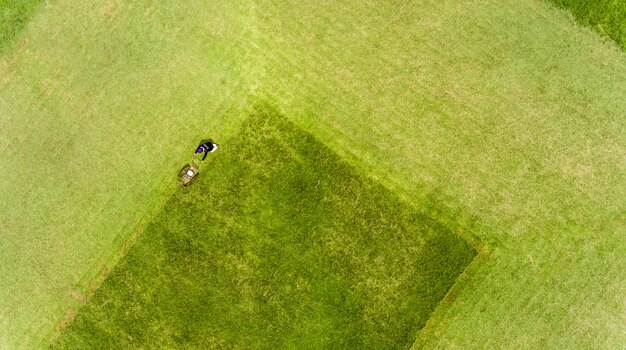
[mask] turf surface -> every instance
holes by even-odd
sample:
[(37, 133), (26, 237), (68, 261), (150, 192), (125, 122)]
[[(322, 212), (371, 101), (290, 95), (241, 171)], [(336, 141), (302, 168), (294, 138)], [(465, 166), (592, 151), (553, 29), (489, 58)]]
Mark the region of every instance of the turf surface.
[[(42, 3), (20, 36), (20, 43), (0, 57), (0, 345), (9, 348), (41, 348), (89, 291), (98, 271), (106, 272), (123, 252), (124, 242), (132, 241), (171, 190), (172, 177), (196, 141), (208, 135), (226, 141), (244, 117), (248, 100), (265, 100), (368, 176), (469, 239), (477, 237), (488, 247), (461, 277), (447, 303), (442, 303), (421, 332), (416, 346), (430, 348), (576, 348), (621, 349), (626, 341), (624, 320), (626, 188), (625, 168), (626, 60), (624, 53), (546, 2), (530, 0), (363, 2), (346, 1), (294, 2), (260, 1), (203, 2), (97, 1), (56, 0)], [(35, 153), (33, 145), (46, 145), (47, 154)], [(87, 168), (89, 176), (75, 177)]]
[(193, 186), (176, 191), (139, 240), (62, 334), (56, 348), (79, 349), (126, 348), (204, 348), (224, 346), (238, 348), (406, 348), (412, 345), (419, 329), (475, 253), (466, 243), (440, 224), (417, 213), (387, 190), (358, 173), (310, 135), (298, 130), (266, 109), (259, 109), (232, 141), (224, 144)]
[(626, 3), (622, 0), (549, 0), (560, 7), (571, 11), (578, 22), (593, 29), (602, 34), (612, 39), (624, 50), (626, 50)]

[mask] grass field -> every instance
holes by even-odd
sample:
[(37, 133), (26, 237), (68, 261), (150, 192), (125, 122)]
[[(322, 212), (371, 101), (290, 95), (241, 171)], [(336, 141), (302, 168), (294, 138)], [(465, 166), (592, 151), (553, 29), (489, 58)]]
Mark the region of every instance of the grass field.
[(192, 187), (177, 191), (141, 237), (59, 339), (58, 348), (77, 349), (126, 348), (136, 346), (146, 348), (207, 348), (224, 346), (238, 348), (406, 348), (411, 346), (418, 331), (474, 254), (464, 241), (436, 222), (417, 213), (384, 188), (363, 177), (312, 137), (290, 126), (268, 110), (259, 109), (235, 139), (221, 145), (221, 152)]
[[(625, 53), (590, 30), (581, 27), (564, 11), (542, 1), (410, 1), (399, 3), (324, 1), (316, 3), (260, 1), (215, 4), (200, 2), (169, 3), (60, 0), (42, 4), (18, 38), (20, 43), (0, 58), (0, 235), (0, 344), (6, 348), (45, 347), (85, 294), (89, 297), (135, 236), (139, 236), (172, 192), (172, 177), (196, 141), (206, 136), (229, 141), (249, 112), (251, 101), (265, 101), (305, 132), (309, 132), (365, 176), (385, 186), (396, 196), (474, 243), (481, 241), (479, 255), (457, 282), (446, 303), (441, 303), (417, 337), (415, 348), (622, 348), (626, 341), (625, 272), (626, 144), (626, 62)], [(47, 153), (35, 153), (33, 145), (46, 144)]]

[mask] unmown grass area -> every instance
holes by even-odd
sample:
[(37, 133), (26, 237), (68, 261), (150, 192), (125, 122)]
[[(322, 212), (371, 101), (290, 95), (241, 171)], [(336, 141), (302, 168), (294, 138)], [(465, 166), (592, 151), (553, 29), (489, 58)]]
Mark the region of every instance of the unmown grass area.
[(265, 108), (259, 110), (231, 142), (224, 144), (193, 186), (178, 190), (126, 256), (63, 333), (53, 348), (77, 349), (126, 348), (209, 348), (213, 347), (246, 348), (408, 348), (429, 315), (475, 254), (467, 243), (440, 224), (418, 213), (380, 185), (364, 177), (310, 135), (297, 129)]
[(35, 11), (38, 6), (41, 2), (41, 0), (0, 0), (0, 53), (10, 45), (15, 37), (19, 34)]
[(623, 50), (626, 50), (626, 2), (622, 0), (549, 0), (560, 7), (569, 10), (580, 24), (587, 26), (608, 37), (615, 41)]

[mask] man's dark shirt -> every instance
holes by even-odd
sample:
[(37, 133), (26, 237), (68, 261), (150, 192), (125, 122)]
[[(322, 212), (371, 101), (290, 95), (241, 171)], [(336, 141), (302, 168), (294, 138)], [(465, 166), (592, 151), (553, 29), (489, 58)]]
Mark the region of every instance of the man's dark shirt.
[(204, 155), (202, 159), (204, 161), (206, 158), (209, 152), (213, 150), (215, 148), (215, 144), (214, 144), (210, 141), (205, 141), (207, 142), (202, 142), (198, 147), (195, 153), (197, 154), (205, 152), (204, 153)]

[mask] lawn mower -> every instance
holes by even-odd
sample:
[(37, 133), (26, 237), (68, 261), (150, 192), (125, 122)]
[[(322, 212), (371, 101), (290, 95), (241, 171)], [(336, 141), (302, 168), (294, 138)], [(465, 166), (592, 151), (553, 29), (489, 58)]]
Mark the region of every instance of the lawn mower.
[(185, 187), (191, 184), (195, 179), (198, 175), (201, 165), (204, 161), (197, 162), (195, 153), (192, 158), (190, 163), (184, 165), (181, 169), (179, 173), (179, 179), (178, 184)]
[[(195, 179), (198, 175), (201, 166), (206, 158), (207, 154), (215, 152), (218, 148), (218, 145), (214, 143), (210, 140), (204, 140), (200, 145), (192, 157), (190, 163), (184, 165), (179, 172), (178, 176), (179, 178), (178, 184), (185, 187), (191, 184)], [(205, 152), (204, 156), (202, 160), (198, 162), (196, 158), (201, 152)]]

